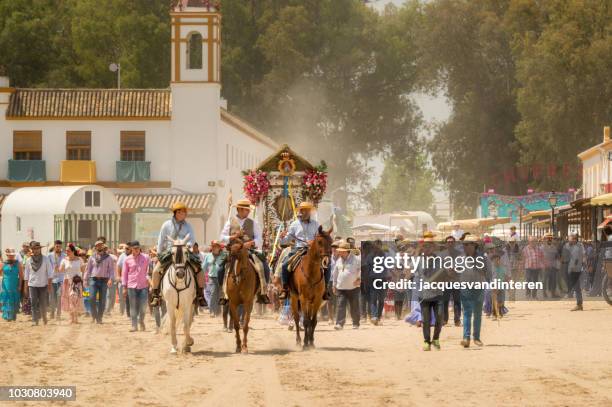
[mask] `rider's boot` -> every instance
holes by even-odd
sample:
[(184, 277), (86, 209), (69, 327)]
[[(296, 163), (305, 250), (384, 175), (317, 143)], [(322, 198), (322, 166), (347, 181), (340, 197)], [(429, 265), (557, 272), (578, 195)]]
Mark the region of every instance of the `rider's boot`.
[(152, 299), (150, 305), (154, 307), (156, 307), (160, 305), (160, 290), (158, 289), (153, 289), (152, 292)]
[(267, 294), (263, 294), (259, 293), (257, 296), (257, 301), (255, 302), (262, 304), (270, 304), (271, 302)]
[(195, 302), (201, 307), (205, 307), (208, 305), (205, 299), (203, 292), (203, 290), (196, 281), (196, 290), (197, 296), (196, 294)]
[(330, 293), (330, 284), (331, 283), (327, 282), (325, 284), (325, 289), (323, 295), (323, 300), (329, 300), (330, 298), (329, 291)]
[(286, 299), (288, 297), (288, 293), (289, 289), (288, 284), (284, 284), (282, 290), (279, 294), (279, 299), (282, 300)]

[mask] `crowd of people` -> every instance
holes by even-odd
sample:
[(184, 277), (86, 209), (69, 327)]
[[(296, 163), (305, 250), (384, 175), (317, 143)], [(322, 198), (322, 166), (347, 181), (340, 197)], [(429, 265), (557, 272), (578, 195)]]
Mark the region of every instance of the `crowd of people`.
[[(442, 329), (449, 321), (452, 308), (454, 326), (463, 326), (462, 346), (483, 345), (481, 338), (482, 315), (497, 319), (507, 314), (506, 294), (512, 302), (517, 299), (536, 300), (576, 296), (576, 305), (571, 311), (583, 310), (581, 275), (592, 273), (596, 256), (593, 248), (572, 234), (564, 241), (547, 234), (541, 239), (530, 237), (525, 244), (514, 231), (507, 241), (494, 240), (486, 236), (481, 239), (468, 233), (453, 233), (443, 238), (437, 237), (429, 232), (416, 241), (397, 236), (393, 242), (371, 241), (357, 247), (355, 239), (336, 236), (332, 244), (332, 255), (325, 276), (327, 305), (321, 310), (322, 316), (334, 324), (335, 330), (343, 330), (349, 314), (354, 330), (365, 320), (376, 326), (391, 316), (423, 329), (424, 350), (439, 349)], [(158, 330), (165, 311), (163, 301), (156, 303), (155, 270), (160, 268), (159, 251), (167, 252), (164, 230), (171, 236), (189, 238), (190, 227), (185, 227), (186, 208), (180, 205), (173, 208), (174, 216), (162, 228), (159, 245), (144, 251), (138, 241), (127, 242), (110, 249), (104, 237), (99, 237), (91, 249), (86, 250), (58, 240), (43, 255), (41, 244), (35, 241), (24, 243), (20, 251), (10, 248), (5, 249), (0, 268), (2, 275), (0, 298), (3, 320), (15, 322), (18, 312), (31, 316), (33, 325), (46, 324), (50, 318), (59, 320), (67, 313), (70, 324), (77, 324), (83, 315), (97, 325), (118, 306), (120, 314), (131, 319), (131, 332), (146, 330), (145, 317), (148, 310), (154, 318)], [(202, 251), (196, 241), (190, 242), (190, 253), (201, 266), (202, 280), (198, 287), (198, 296), (204, 299), (203, 304), (197, 301), (196, 311), (204, 312), (204, 305), (212, 318), (222, 314), (221, 305), (226, 302), (223, 277), (227, 253), (224, 246), (233, 236), (249, 234), (253, 253), (261, 247), (261, 229), (249, 216), (248, 202), (239, 202), (236, 217), (228, 220), (219, 240), (214, 240)], [(458, 270), (431, 267), (423, 263), (415, 269), (395, 268), (382, 273), (374, 273), (373, 258), (396, 253), (428, 257), (485, 256), (487, 267)], [(411, 281), (517, 281), (542, 282), (543, 290), (527, 288), (524, 294), (511, 290), (414, 289), (398, 288), (389, 290), (373, 283), (375, 279), (388, 282)], [(305, 204), (299, 208), (300, 216), (281, 238), (288, 246), (292, 236), (296, 247), (305, 246), (319, 225), (309, 217), (311, 207)], [(288, 310), (281, 303), (288, 293), (285, 264), (282, 273), (282, 284), (271, 284), (268, 265), (264, 257), (261, 277), (264, 282), (258, 302), (265, 304), (270, 302), (266, 293), (276, 291), (278, 295), (270, 310)]]

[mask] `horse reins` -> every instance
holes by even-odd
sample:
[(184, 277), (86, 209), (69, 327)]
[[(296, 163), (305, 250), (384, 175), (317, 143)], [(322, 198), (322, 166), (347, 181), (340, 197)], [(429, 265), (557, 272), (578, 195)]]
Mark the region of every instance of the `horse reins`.
[[(179, 309), (180, 299), (180, 293), (185, 290), (191, 286), (192, 274), (188, 273), (185, 277), (185, 281), (186, 283), (184, 288), (179, 289), (176, 285), (176, 279), (173, 283), (172, 279), (172, 275), (168, 275), (168, 280), (171, 286), (174, 288), (177, 293), (177, 304), (176, 308)], [(175, 272), (180, 269), (184, 270), (184, 271), (188, 269), (191, 270), (191, 268), (185, 267), (185, 262), (177, 264), (173, 264)], [(177, 249), (177, 256), (182, 262), (183, 258), (183, 253), (181, 249), (180, 253)], [(180, 247), (179, 245), (175, 247)]]

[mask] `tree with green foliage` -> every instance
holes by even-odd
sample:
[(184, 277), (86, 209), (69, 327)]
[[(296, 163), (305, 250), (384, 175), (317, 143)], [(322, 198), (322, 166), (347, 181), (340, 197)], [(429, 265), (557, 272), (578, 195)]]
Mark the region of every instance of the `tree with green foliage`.
[(420, 210), (432, 213), (433, 207), (433, 199), (432, 188), (435, 184), (433, 172), (428, 167), (423, 153), (412, 162), (401, 157), (392, 157), (386, 160), (384, 169), (379, 184), (367, 194), (367, 200), (373, 213), (386, 213), (403, 210)]
[[(517, 63), (517, 79), (520, 84), (517, 94), (517, 104), (521, 118), (515, 129), (522, 163), (551, 162), (578, 164), (576, 154), (602, 141), (602, 128), (612, 122), (612, 4), (608, 1), (550, 1), (543, 2), (514, 2), (507, 18), (515, 25), (513, 42)], [(562, 190), (575, 186), (576, 175), (544, 179), (534, 184), (536, 188)]]

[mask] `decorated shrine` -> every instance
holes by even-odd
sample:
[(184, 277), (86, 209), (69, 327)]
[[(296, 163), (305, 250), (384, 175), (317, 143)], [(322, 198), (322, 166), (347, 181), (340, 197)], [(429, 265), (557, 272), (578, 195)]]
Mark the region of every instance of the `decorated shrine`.
[(244, 193), (254, 206), (263, 209), (263, 247), (265, 251), (275, 247), (280, 231), (285, 230), (297, 216), (296, 209), (301, 201), (309, 199), (316, 207), (324, 195), (327, 185), (327, 166), (323, 161), (316, 167), (293, 151), (288, 145), (283, 145), (278, 151), (266, 159), (255, 169), (244, 173)]

